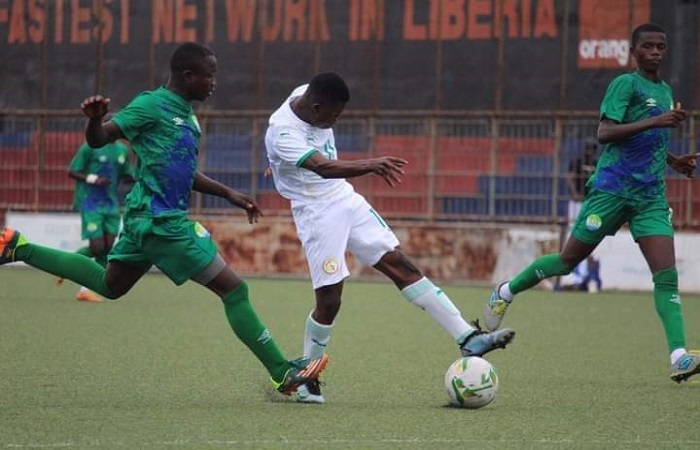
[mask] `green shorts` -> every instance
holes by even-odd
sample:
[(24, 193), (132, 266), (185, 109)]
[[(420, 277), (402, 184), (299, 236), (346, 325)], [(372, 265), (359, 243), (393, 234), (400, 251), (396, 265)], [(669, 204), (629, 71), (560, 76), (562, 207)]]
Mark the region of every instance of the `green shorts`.
[(572, 231), (572, 236), (585, 243), (595, 245), (602, 241), (606, 235), (614, 235), (625, 223), (629, 223), (630, 231), (635, 241), (642, 237), (653, 236), (666, 236), (673, 237), (672, 210), (665, 198), (654, 200), (634, 200), (594, 189), (586, 197)]
[(198, 222), (192, 222), (184, 216), (161, 218), (135, 216), (124, 217), (124, 227), (117, 242), (108, 256), (108, 260), (117, 260), (136, 265), (146, 269), (154, 265), (170, 278), (175, 284), (180, 285), (199, 274), (213, 262), (218, 253), (216, 245), (213, 241), (209, 232)]
[(112, 214), (97, 212), (81, 212), (82, 231), (81, 232), (82, 239), (88, 240), (101, 238), (106, 235), (111, 235), (116, 236), (119, 232), (121, 221), (121, 216), (117, 213)]

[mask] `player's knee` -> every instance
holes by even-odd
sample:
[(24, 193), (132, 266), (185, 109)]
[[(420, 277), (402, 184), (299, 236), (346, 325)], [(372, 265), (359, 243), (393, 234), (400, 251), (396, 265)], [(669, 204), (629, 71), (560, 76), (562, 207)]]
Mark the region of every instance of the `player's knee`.
[(239, 285), (232, 289), (227, 293), (221, 296), (222, 302), (227, 305), (231, 305), (243, 302), (249, 301), (249, 289), (247, 283), (243, 280)]
[(678, 273), (675, 267), (659, 271), (653, 274), (653, 281), (655, 288), (674, 289), (678, 289)]

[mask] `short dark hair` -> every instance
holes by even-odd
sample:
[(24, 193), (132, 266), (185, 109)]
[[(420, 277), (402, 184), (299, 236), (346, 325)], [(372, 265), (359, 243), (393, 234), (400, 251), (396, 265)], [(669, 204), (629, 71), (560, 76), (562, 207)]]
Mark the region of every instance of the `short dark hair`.
[(213, 56), (214, 52), (207, 46), (196, 42), (187, 42), (178, 46), (172, 54), (170, 60), (170, 68), (172, 73), (181, 73), (187, 70), (198, 70), (202, 60), (209, 56)]
[(348, 103), (350, 96), (348, 86), (342, 77), (333, 72), (319, 73), (310, 80), (307, 92), (310, 97), (315, 101), (321, 101), (331, 103)]
[(631, 37), (631, 42), (630, 46), (635, 47), (639, 40), (642, 33), (647, 32), (651, 32), (662, 33), (666, 34), (666, 31), (660, 26), (654, 23), (645, 23), (638, 26), (633, 30)]

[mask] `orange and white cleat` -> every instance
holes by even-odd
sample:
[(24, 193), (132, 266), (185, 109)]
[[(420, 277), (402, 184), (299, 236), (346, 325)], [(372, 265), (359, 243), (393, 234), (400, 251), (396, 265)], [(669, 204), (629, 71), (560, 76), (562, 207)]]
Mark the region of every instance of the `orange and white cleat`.
[(13, 262), (15, 261), (15, 252), (16, 248), (27, 244), (27, 240), (17, 231), (11, 228), (4, 228), (0, 234), (0, 265)]
[(76, 300), (86, 302), (101, 302), (102, 298), (94, 292), (88, 289), (83, 287), (78, 292), (76, 296)]

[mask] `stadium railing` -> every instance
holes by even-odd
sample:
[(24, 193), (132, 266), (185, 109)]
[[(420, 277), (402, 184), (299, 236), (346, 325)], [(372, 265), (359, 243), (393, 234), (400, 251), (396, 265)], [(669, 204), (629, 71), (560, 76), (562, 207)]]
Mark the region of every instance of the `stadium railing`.
[[(337, 148), (341, 159), (356, 159), (384, 155), (402, 156), (409, 161), (403, 183), (393, 189), (377, 177), (361, 177), (350, 181), (385, 217), (430, 222), (459, 220), (481, 222), (563, 224), (566, 220), (568, 202), (571, 197), (567, 184), (569, 163), (583, 153), (584, 144), (596, 135), (597, 117), (595, 112), (552, 111), (548, 112), (440, 111), (348, 111), (334, 129)], [(84, 119), (74, 111), (17, 111), (0, 113), (0, 214), (7, 210), (42, 211), (67, 211), (71, 209), (74, 181), (67, 177), (67, 166), (83, 139)], [(198, 113), (203, 131), (199, 155), (200, 169), (209, 176), (255, 196), (268, 215), (289, 215), (288, 203), (275, 192), (272, 180), (263, 176), (267, 163), (264, 141), (267, 111), (217, 111), (207, 110)], [(700, 200), (695, 199), (697, 179), (689, 180), (668, 170), (668, 198), (674, 210), (675, 225), (681, 229), (700, 229)], [(700, 113), (694, 112), (683, 127), (673, 131), (671, 146), (675, 153), (698, 152), (698, 125)], [(193, 194), (192, 209), (193, 214), (220, 214), (229, 208), (224, 200)]]

